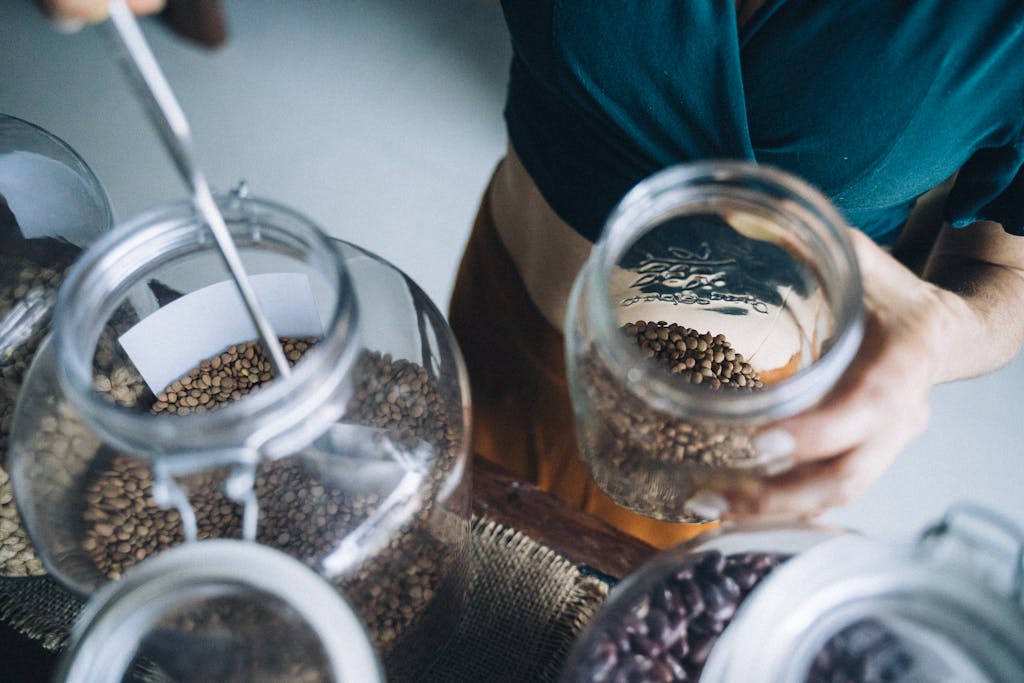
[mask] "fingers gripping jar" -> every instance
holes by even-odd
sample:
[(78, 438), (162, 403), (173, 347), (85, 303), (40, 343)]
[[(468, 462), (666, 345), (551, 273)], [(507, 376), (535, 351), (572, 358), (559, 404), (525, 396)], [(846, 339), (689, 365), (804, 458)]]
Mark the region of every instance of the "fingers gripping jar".
[(72, 589), (87, 595), (145, 558), (187, 540), (243, 537), (281, 550), (305, 563), (348, 595), (366, 623), (393, 681), (414, 675), (445, 643), (465, 597), (468, 567), (467, 385), (461, 359), (443, 317), (415, 284), (393, 266), (351, 244), (327, 239), (308, 219), (280, 205), (238, 193), (217, 199), (257, 294), (293, 367), (289, 377), (276, 379), (211, 237), (188, 202), (162, 206), (126, 223), (81, 256), (61, 288), (54, 316), (54, 332), (30, 368), (15, 414), (10, 462), (15, 498), (28, 532), (50, 574)]
[(768, 421), (796, 414), (820, 400), (831, 389), (855, 355), (864, 330), (858, 267), (841, 218), (822, 195), (801, 181), (777, 170), (740, 162), (707, 162), (670, 168), (641, 182), (621, 200), (573, 287), (567, 317), (567, 366), (581, 455), (596, 483), (620, 505), (651, 517), (672, 521), (704, 521), (686, 505), (694, 491), (724, 486), (742, 477), (778, 473), (788, 463), (763, 459), (753, 448), (751, 436)]

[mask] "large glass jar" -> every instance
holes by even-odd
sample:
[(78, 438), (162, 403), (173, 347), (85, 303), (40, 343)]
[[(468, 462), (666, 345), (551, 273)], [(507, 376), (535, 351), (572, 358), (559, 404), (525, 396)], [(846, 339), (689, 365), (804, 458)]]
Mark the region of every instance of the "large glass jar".
[(752, 446), (752, 434), (768, 421), (798, 413), (821, 399), (840, 377), (858, 349), (863, 330), (861, 292), (857, 264), (841, 218), (823, 196), (803, 182), (780, 171), (741, 162), (707, 162), (669, 168), (639, 183), (617, 206), (574, 285), (567, 315), (567, 366), (581, 455), (596, 483), (621, 505), (648, 516), (671, 521), (702, 521), (687, 504), (694, 491), (732, 484), (738, 477), (774, 474), (788, 465), (762, 457)]
[(1024, 680), (1024, 607), (1021, 602), (1024, 534), (987, 509), (960, 504), (913, 542), (892, 545), (840, 530), (805, 525), (739, 526), (711, 532), (664, 552), (618, 586), (574, 647), (563, 673), (562, 683), (602, 683), (623, 681), (711, 683), (1004, 683)]
[(306, 566), (276, 550), (260, 545), (230, 540), (211, 540), (179, 546), (131, 568), (122, 581), (108, 584), (90, 600), (77, 620), (69, 647), (63, 656), (56, 680), (69, 683), (138, 683), (158, 681), (215, 681), (219, 683), (382, 683), (384, 678), (370, 640), (359, 619), (345, 599)]
[(447, 640), (464, 600), (468, 571), (468, 391), (462, 360), (442, 315), (412, 281), (393, 266), (351, 244), (328, 239), (308, 219), (278, 204), (245, 196), (244, 189), (218, 200), (257, 294), (293, 366), (288, 377), (276, 380), (214, 242), (187, 201), (160, 207), (125, 223), (84, 253), (70, 271), (56, 302), (53, 337), (40, 349), (26, 379), (14, 418), (10, 464), (17, 506), (47, 570), (68, 587), (87, 595), (142, 559), (183, 541), (241, 536), (295, 556), (345, 592), (365, 620), (393, 681), (415, 676)]
[(19, 522), (4, 461), (18, 393), (29, 365), (47, 330), (57, 287), (69, 265), (84, 248), (112, 227), (112, 215), (107, 195), (88, 165), (65, 142), (34, 124), (0, 113), (0, 578), (40, 574), (43, 570)]

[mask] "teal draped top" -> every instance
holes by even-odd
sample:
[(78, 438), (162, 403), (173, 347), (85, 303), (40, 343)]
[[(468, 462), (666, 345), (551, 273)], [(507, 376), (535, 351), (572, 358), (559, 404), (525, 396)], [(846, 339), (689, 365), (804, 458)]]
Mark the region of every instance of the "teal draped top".
[(903, 224), (916, 198), (959, 171), (946, 206), (947, 217), (957, 228), (979, 220), (999, 221), (1011, 233), (1024, 234), (1024, 2), (1014, 0), (769, 0), (739, 29), (733, 0), (502, 0), (514, 53), (505, 115), (512, 144), (546, 200), (561, 218), (590, 241), (596, 239), (610, 210), (634, 184), (663, 167), (690, 160), (721, 158), (754, 160), (789, 171), (817, 186), (844, 214), (848, 221), (881, 242), (891, 239)]

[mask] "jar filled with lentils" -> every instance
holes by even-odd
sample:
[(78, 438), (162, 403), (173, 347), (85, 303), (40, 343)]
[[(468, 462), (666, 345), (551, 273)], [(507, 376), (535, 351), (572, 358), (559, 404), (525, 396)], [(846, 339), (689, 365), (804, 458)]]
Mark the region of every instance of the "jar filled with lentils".
[(567, 367), (581, 455), (596, 483), (622, 506), (656, 519), (693, 522), (708, 521), (708, 513), (687, 504), (695, 492), (733, 485), (739, 478), (772, 475), (789, 465), (763, 456), (754, 449), (752, 435), (769, 421), (795, 414), (819, 402), (844, 372), (859, 347), (864, 328), (858, 266), (841, 217), (820, 193), (796, 178), (777, 170), (742, 162), (705, 162), (669, 168), (641, 182), (619, 203), (574, 284), (566, 320)]
[(306, 564), (347, 596), (367, 626), (392, 681), (413, 680), (448, 640), (465, 599), (469, 567), (468, 388), (462, 361), (443, 316), (414, 282), (392, 265), (354, 245), (326, 237), (310, 220), (286, 207), (250, 196), (244, 186), (217, 199), (257, 296), (291, 367), (288, 376), (279, 379), (210, 235), (188, 201), (161, 206), (123, 224), (80, 256), (58, 293), (51, 338), (44, 343), (30, 369), (14, 416), (10, 463), (15, 501), (45, 568), (67, 587), (87, 595), (147, 558), (181, 543), (214, 538), (242, 538), (278, 549)]
[(43, 568), (19, 522), (5, 461), (16, 402), (26, 371), (47, 331), (58, 284), (80, 251), (112, 227), (112, 215), (107, 195), (90, 167), (67, 143), (37, 125), (0, 113), (0, 577), (21, 577), (42, 574)]
[(912, 542), (884, 542), (840, 530), (809, 526), (739, 526), (711, 531), (686, 544), (665, 551), (612, 591), (608, 601), (577, 641), (563, 671), (561, 683), (999, 683), (1024, 680), (1024, 607), (1021, 603), (1023, 532), (990, 510), (961, 504)]

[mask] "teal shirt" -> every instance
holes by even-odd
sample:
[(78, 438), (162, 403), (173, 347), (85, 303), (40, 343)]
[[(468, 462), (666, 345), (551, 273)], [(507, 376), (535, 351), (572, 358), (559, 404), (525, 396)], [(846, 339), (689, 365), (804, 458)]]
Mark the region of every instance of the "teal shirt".
[(738, 30), (733, 0), (502, 0), (514, 50), (506, 112), (510, 139), (527, 170), (557, 214), (586, 238), (596, 240), (612, 207), (634, 184), (661, 168), (684, 161), (712, 158), (746, 159), (776, 166), (804, 178), (824, 192), (853, 224), (881, 242), (891, 239), (903, 225), (916, 198), (959, 170), (946, 207), (947, 218), (958, 228), (981, 219), (997, 221), (1013, 234), (1024, 234), (1024, 1), (1008, 0), (769, 0)]

